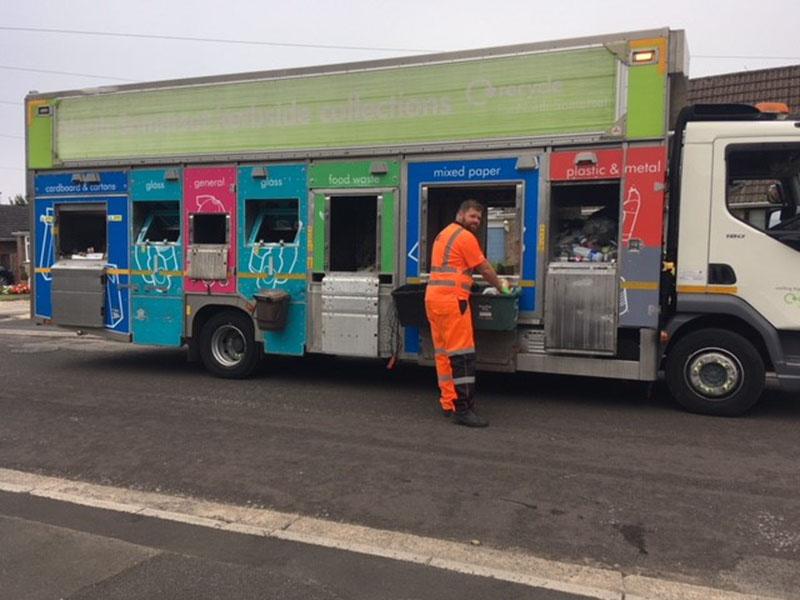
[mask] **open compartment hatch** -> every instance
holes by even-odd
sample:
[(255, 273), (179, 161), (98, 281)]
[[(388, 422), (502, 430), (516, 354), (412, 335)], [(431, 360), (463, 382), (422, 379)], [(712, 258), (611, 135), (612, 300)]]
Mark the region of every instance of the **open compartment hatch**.
[(277, 244), (282, 245), (295, 243), (299, 228), (299, 202), (297, 198), (291, 199), (267, 200), (248, 200), (246, 205), (245, 218), (246, 236), (247, 244), (252, 246), (259, 245)]
[(550, 262), (591, 262), (616, 263), (618, 258), (619, 207), (620, 185), (618, 181), (609, 182), (573, 183), (553, 184), (551, 190), (550, 239)]
[(63, 204), (57, 206), (56, 217), (58, 247), (58, 258), (87, 259), (103, 259), (107, 253), (107, 225), (106, 208), (104, 204), (91, 203), (93, 204)]
[(100, 328), (104, 326), (104, 310), (107, 280), (106, 270), (107, 250), (107, 212), (105, 203), (66, 203), (56, 206), (57, 246), (57, 261), (51, 268), (52, 286), (52, 321), (58, 325), (75, 327)]
[(133, 202), (133, 228), (136, 244), (176, 244), (180, 242), (180, 221), (179, 202), (175, 201), (149, 202)]
[(459, 207), (464, 200), (472, 199), (481, 203), (485, 208), (480, 231), (477, 235), (481, 247), (488, 260), (500, 275), (519, 275), (521, 251), (520, 234), (520, 208), (517, 203), (517, 185), (485, 185), (483, 186), (434, 186), (427, 188), (427, 195), (424, 204), (424, 229), (426, 243), (423, 268), (424, 272), (429, 272), (433, 243), (434, 239), (443, 228), (454, 221)]
[(356, 196), (330, 196), (330, 223), (329, 272), (377, 272), (378, 268), (377, 258), (378, 222), (377, 205), (378, 207), (378, 195), (360, 195)]

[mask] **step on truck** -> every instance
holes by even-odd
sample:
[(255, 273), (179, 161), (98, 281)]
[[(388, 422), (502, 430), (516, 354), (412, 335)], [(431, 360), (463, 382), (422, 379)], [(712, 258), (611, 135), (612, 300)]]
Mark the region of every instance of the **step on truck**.
[(27, 182), (34, 226), (32, 315), (39, 321), (138, 344), (186, 347), (216, 376), (245, 378), (263, 355), (333, 354), (433, 364), (433, 350), (422, 303), (433, 239), (468, 197), (487, 207), (479, 239), (489, 261), (517, 290), (510, 298), (486, 295), (477, 276), (472, 301), (476, 327), (478, 368), (497, 371), (551, 373), (653, 382), (662, 372), (675, 399), (692, 412), (739, 415), (759, 400), (769, 374), (786, 390), (800, 389), (800, 129), (781, 106), (684, 106), (688, 54), (683, 31), (656, 30), (384, 60), (27, 95), (26, 102)]

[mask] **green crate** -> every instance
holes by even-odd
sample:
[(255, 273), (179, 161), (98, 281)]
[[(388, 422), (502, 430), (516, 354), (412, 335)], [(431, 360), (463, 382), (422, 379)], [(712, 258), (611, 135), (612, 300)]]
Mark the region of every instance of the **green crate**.
[(500, 331), (508, 331), (516, 329), (519, 310), (519, 290), (515, 290), (511, 295), (484, 295), (475, 293), (471, 295), (471, 308), (476, 329)]

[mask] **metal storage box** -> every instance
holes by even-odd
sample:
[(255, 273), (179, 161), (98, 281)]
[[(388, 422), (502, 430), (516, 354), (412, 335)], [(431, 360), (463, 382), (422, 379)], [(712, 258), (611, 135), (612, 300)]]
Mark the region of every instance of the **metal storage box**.
[(379, 276), (372, 274), (342, 273), (327, 273), (322, 282), (322, 352), (354, 356), (378, 356), (379, 294)]
[(104, 311), (106, 286), (105, 262), (96, 260), (66, 259), (58, 262), (51, 267), (51, 274), (53, 283), (52, 294), (52, 321), (58, 325), (93, 328), (102, 328), (104, 324)]
[(189, 270), (188, 275), (191, 279), (210, 280), (226, 280), (228, 277), (228, 246), (204, 245), (196, 245), (189, 248)]
[(616, 352), (618, 312), (619, 308), (619, 288), (616, 264), (568, 263), (558, 263), (548, 266), (545, 295), (545, 347), (548, 352), (612, 355)]
[(269, 331), (280, 331), (285, 328), (289, 310), (290, 296), (287, 292), (279, 290), (260, 291), (255, 295), (257, 324), (260, 330)]

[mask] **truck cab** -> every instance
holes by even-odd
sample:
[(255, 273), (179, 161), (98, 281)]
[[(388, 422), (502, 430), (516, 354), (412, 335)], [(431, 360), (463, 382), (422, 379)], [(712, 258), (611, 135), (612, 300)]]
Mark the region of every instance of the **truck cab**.
[(765, 372), (772, 371), (782, 387), (792, 390), (800, 389), (800, 134), (799, 123), (751, 107), (719, 105), (684, 109), (673, 144), (672, 196), (667, 251), (668, 261), (675, 260), (676, 274), (665, 331), (670, 341), (664, 358), (668, 384), (676, 398), (691, 410), (717, 414), (740, 414), (758, 400), (765, 385)]

